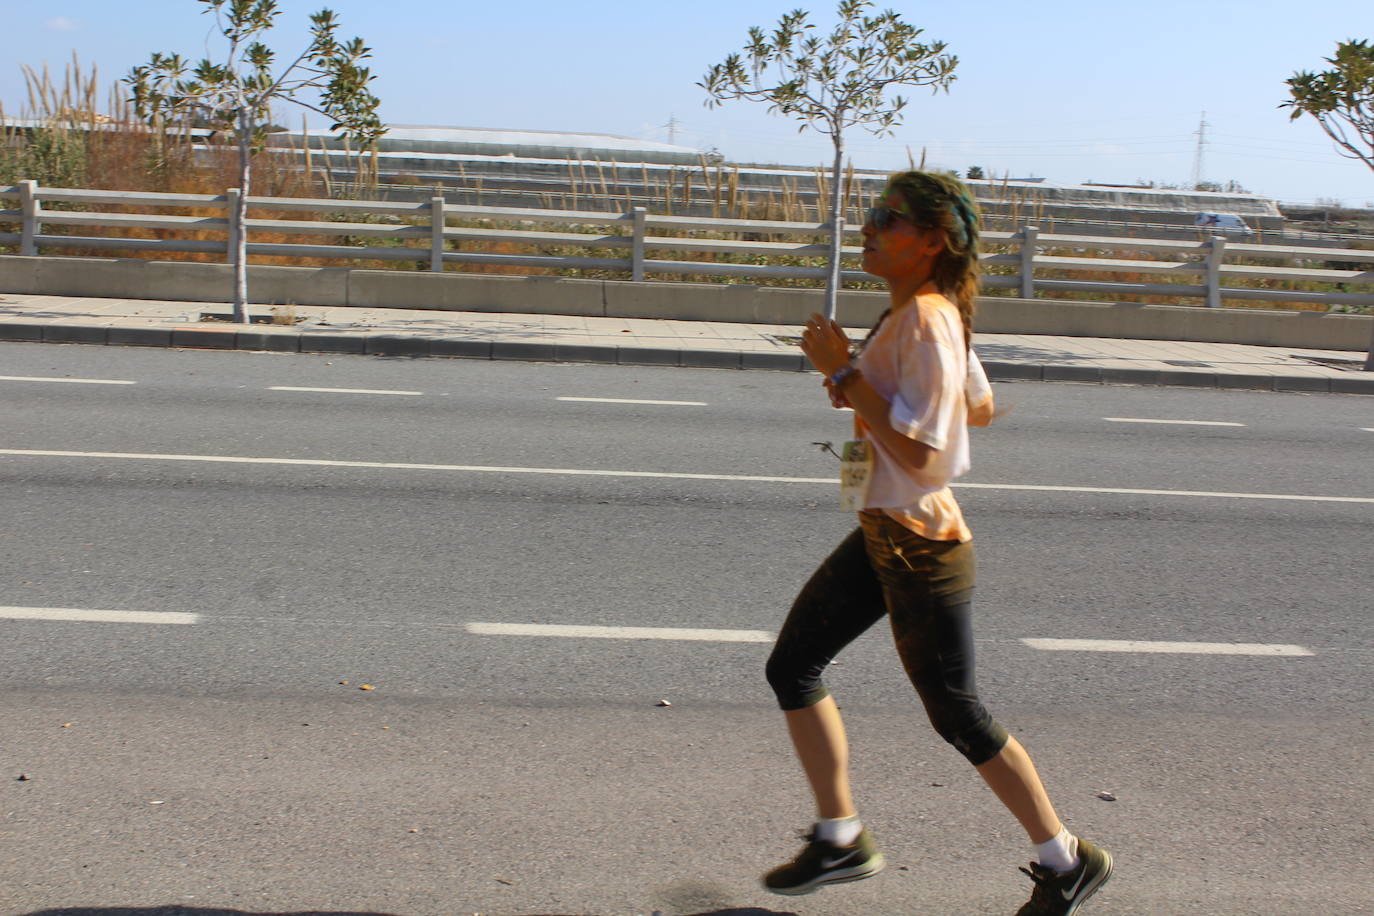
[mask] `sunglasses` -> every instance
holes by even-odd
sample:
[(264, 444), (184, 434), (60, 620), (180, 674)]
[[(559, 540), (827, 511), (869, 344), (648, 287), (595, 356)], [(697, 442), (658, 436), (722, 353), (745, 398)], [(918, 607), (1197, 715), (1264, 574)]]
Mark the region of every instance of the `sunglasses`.
[(878, 231), (887, 231), (899, 219), (905, 220), (915, 226), (919, 226), (915, 219), (909, 215), (885, 205), (878, 205), (869, 210), (866, 217), (865, 225), (871, 226)]

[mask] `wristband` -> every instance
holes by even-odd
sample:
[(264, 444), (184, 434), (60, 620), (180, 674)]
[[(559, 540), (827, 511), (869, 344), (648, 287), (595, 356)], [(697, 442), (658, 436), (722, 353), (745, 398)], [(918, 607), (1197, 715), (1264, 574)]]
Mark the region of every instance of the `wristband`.
[(860, 370), (851, 363), (847, 363), (834, 372), (829, 378), (832, 387), (836, 392), (841, 391), (846, 384), (852, 381), (861, 374)]

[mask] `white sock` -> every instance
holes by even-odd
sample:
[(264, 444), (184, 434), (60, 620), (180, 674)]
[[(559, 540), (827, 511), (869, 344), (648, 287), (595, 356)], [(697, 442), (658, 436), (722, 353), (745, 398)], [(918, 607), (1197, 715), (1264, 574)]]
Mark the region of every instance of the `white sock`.
[(815, 834), (817, 839), (826, 841), (837, 847), (847, 847), (854, 844), (863, 828), (857, 815), (833, 819), (818, 819), (815, 823)]
[(1079, 863), (1077, 838), (1068, 833), (1067, 829), (1061, 825), (1060, 831), (1049, 840), (1033, 845), (1038, 862), (1060, 874), (1066, 873), (1074, 869)]

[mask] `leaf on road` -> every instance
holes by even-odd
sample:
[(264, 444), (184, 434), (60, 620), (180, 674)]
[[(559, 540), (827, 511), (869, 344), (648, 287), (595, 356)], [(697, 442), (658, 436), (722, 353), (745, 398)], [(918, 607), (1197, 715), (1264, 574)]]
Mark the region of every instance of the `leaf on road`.
[(1116, 801), (1117, 797), (1112, 793), (1104, 791), (1100, 791), (1094, 796), (1105, 801)]
[(364, 684), (359, 686), (358, 690), (369, 691), (376, 689), (373, 685), (368, 684)]
[(658, 707), (671, 707), (671, 703), (665, 699), (658, 701), (655, 705)]

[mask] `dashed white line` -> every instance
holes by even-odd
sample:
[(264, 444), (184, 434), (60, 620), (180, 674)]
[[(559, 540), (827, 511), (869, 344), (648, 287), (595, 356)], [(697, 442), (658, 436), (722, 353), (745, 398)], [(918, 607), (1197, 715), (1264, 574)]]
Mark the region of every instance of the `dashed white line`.
[(132, 385), (137, 383), (131, 380), (75, 378), (40, 377), (8, 376), (0, 376), (0, 381), (40, 382), (59, 383), (118, 385)]
[(90, 622), (189, 625), (197, 623), (200, 615), (194, 613), (58, 608), (0, 606), (0, 618), (36, 620)]
[[(542, 637), (576, 639), (685, 641), (763, 644), (772, 643), (776, 635), (768, 631), (752, 630), (661, 627), (636, 627), (480, 622), (468, 622), (463, 627), (471, 635), (484, 636)], [(1304, 657), (1316, 655), (1312, 650), (1299, 645), (1276, 644), (1024, 638), (1020, 641), (1034, 650), (1161, 654), (1201, 654), (1273, 657)], [(0, 619), (168, 625), (193, 625), (200, 622), (201, 615), (195, 613), (11, 606), (0, 606)], [(271, 618), (277, 622), (290, 622), (279, 618)]]
[[(611, 478), (695, 480), (792, 484), (836, 485), (836, 477), (819, 478), (647, 471), (462, 465), (234, 456), (192, 455), (157, 453), (86, 452), (66, 450), (0, 449), (0, 455), (31, 457), (63, 457), (91, 459), (138, 460), (377, 469), (602, 477)], [(1217, 498), (1360, 504), (1374, 504), (1374, 497), (1333, 496), (1128, 488), (1018, 484), (976, 483), (955, 483), (954, 488), (1204, 498)]]
[(1243, 427), (1247, 424), (1237, 422), (1223, 421), (1186, 420), (1110, 417), (1104, 417), (1103, 419), (1110, 422), (1127, 423), (1162, 424), (1231, 427)]
[(629, 399), (566, 396), (554, 398), (558, 401), (647, 405), (684, 406), (708, 406), (706, 402), (692, 401), (661, 400), (643, 399)]
[(1076, 639), (1024, 638), (1022, 642), (1035, 649), (1061, 651), (1132, 653), (1204, 654), (1288, 657), (1313, 656), (1314, 652), (1302, 646), (1287, 644), (1230, 643)]
[(282, 391), (360, 394), (416, 396), (424, 395), (422, 391), (362, 389), (319, 387), (275, 386), (269, 386), (266, 390)]
[(472, 622), (466, 625), (467, 631), (474, 635), (517, 636), (643, 640), (710, 641), (717, 642), (769, 643), (775, 638), (770, 632), (748, 630), (594, 626)]

